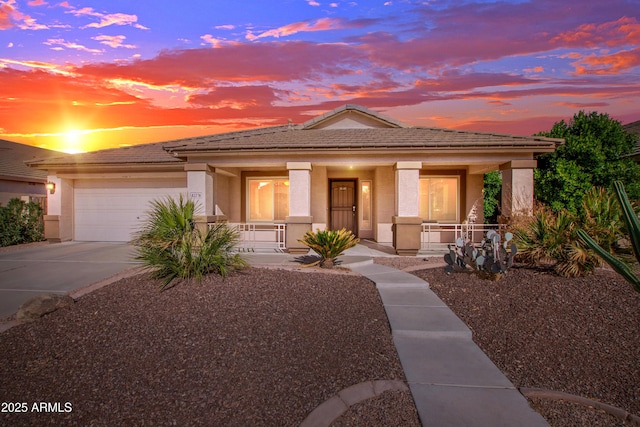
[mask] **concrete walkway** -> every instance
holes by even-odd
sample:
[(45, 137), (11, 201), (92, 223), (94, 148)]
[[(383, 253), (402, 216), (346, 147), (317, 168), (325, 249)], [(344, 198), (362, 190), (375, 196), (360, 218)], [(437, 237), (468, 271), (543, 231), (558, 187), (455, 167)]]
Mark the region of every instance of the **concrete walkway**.
[[(387, 256), (391, 255), (359, 244), (339, 258), (341, 265), (361, 274), (376, 283), (391, 326), (393, 339), (423, 426), (439, 426), (548, 427), (546, 420), (531, 408), (525, 398), (472, 340), (472, 332), (429, 288), (429, 284), (416, 276), (393, 268), (373, 263), (372, 257)], [(293, 255), (252, 253), (242, 255), (251, 264), (299, 265)], [(315, 411), (305, 425), (329, 426), (335, 416), (340, 414), (344, 403), (336, 409), (336, 397), (317, 408), (325, 407), (327, 411)]]
[(391, 326), (393, 339), (423, 426), (548, 426), (546, 420), (529, 406), (528, 402), (472, 340), (472, 333), (467, 327), (429, 288), (428, 283), (411, 274), (388, 267), (371, 262), (354, 265), (352, 269), (375, 282), (382, 299)]

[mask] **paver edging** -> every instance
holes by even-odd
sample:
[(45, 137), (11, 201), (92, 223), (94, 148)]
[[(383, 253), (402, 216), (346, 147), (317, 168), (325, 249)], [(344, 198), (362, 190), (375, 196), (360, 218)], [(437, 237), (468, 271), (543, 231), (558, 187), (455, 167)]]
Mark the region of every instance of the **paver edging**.
[(579, 404), (584, 406), (591, 407), (601, 410), (617, 418), (622, 421), (631, 423), (640, 427), (640, 417), (630, 413), (624, 409), (595, 400), (580, 396), (558, 391), (536, 388), (530, 388), (522, 387), (518, 389), (521, 394), (528, 398), (537, 398), (553, 400), (561, 400)]
[(327, 400), (314, 409), (301, 423), (299, 427), (328, 427), (339, 417), (343, 414), (352, 406), (374, 397), (376, 397), (387, 391), (410, 391), (405, 382), (400, 380), (377, 380), (375, 381), (368, 381), (353, 385), (342, 390), (336, 395)]

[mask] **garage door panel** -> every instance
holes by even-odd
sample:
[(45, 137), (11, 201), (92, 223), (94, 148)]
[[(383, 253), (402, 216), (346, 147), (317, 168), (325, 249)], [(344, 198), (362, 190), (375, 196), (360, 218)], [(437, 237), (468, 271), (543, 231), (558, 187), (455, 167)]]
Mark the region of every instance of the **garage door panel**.
[(174, 180), (134, 181), (120, 181), (116, 180), (104, 181), (76, 181), (74, 195), (74, 209), (75, 213), (74, 222), (75, 234), (74, 239), (80, 241), (128, 241), (132, 239), (132, 234), (140, 228), (147, 212), (151, 209), (152, 201), (165, 198), (169, 196), (176, 198), (187, 192), (186, 180)]

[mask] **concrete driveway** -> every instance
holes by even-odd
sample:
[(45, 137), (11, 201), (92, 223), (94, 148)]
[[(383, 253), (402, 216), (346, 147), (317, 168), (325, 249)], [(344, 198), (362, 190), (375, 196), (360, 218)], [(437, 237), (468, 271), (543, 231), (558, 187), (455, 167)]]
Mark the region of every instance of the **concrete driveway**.
[(0, 319), (5, 318), (16, 312), (22, 303), (39, 294), (50, 293), (66, 293), (98, 282), (140, 265), (133, 260), (134, 254), (133, 248), (125, 243), (97, 242), (66, 242), (58, 244), (47, 244), (40, 246), (21, 248), (0, 253)]

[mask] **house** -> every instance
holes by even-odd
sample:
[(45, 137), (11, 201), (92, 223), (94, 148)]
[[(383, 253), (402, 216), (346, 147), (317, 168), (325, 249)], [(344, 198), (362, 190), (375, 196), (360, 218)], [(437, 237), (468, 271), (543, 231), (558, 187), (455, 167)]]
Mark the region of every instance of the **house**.
[(439, 232), (468, 221), (482, 222), (482, 194), (484, 173), (500, 169), (503, 177), (502, 213), (507, 216), (533, 208), (533, 173), (538, 153), (552, 152), (562, 140), (549, 138), (502, 135), (410, 126), (358, 105), (346, 105), (299, 125), (292, 124), (100, 151), (34, 162), (30, 166), (48, 171), (48, 180), (55, 183), (57, 189), (49, 197), (49, 209), (45, 221), (45, 236), (52, 241), (127, 241), (139, 225), (152, 200), (167, 196), (186, 195), (198, 203), (200, 224), (227, 221), (241, 229), (243, 238), (273, 244), (294, 253), (308, 250), (298, 242), (307, 230), (348, 228), (359, 237), (393, 245), (398, 254), (412, 255), (420, 249), (428, 228), (429, 238), (437, 241)]
[(32, 201), (39, 202), (44, 208), (47, 196), (45, 185), (47, 181), (47, 172), (28, 167), (25, 163), (25, 161), (44, 158), (62, 154), (62, 153), (4, 140), (0, 140), (0, 204), (5, 205), (13, 198), (17, 198), (27, 202)]
[(637, 145), (635, 151), (630, 155), (636, 162), (640, 163), (640, 120), (623, 125), (623, 129), (629, 133), (632, 133), (638, 135)]

